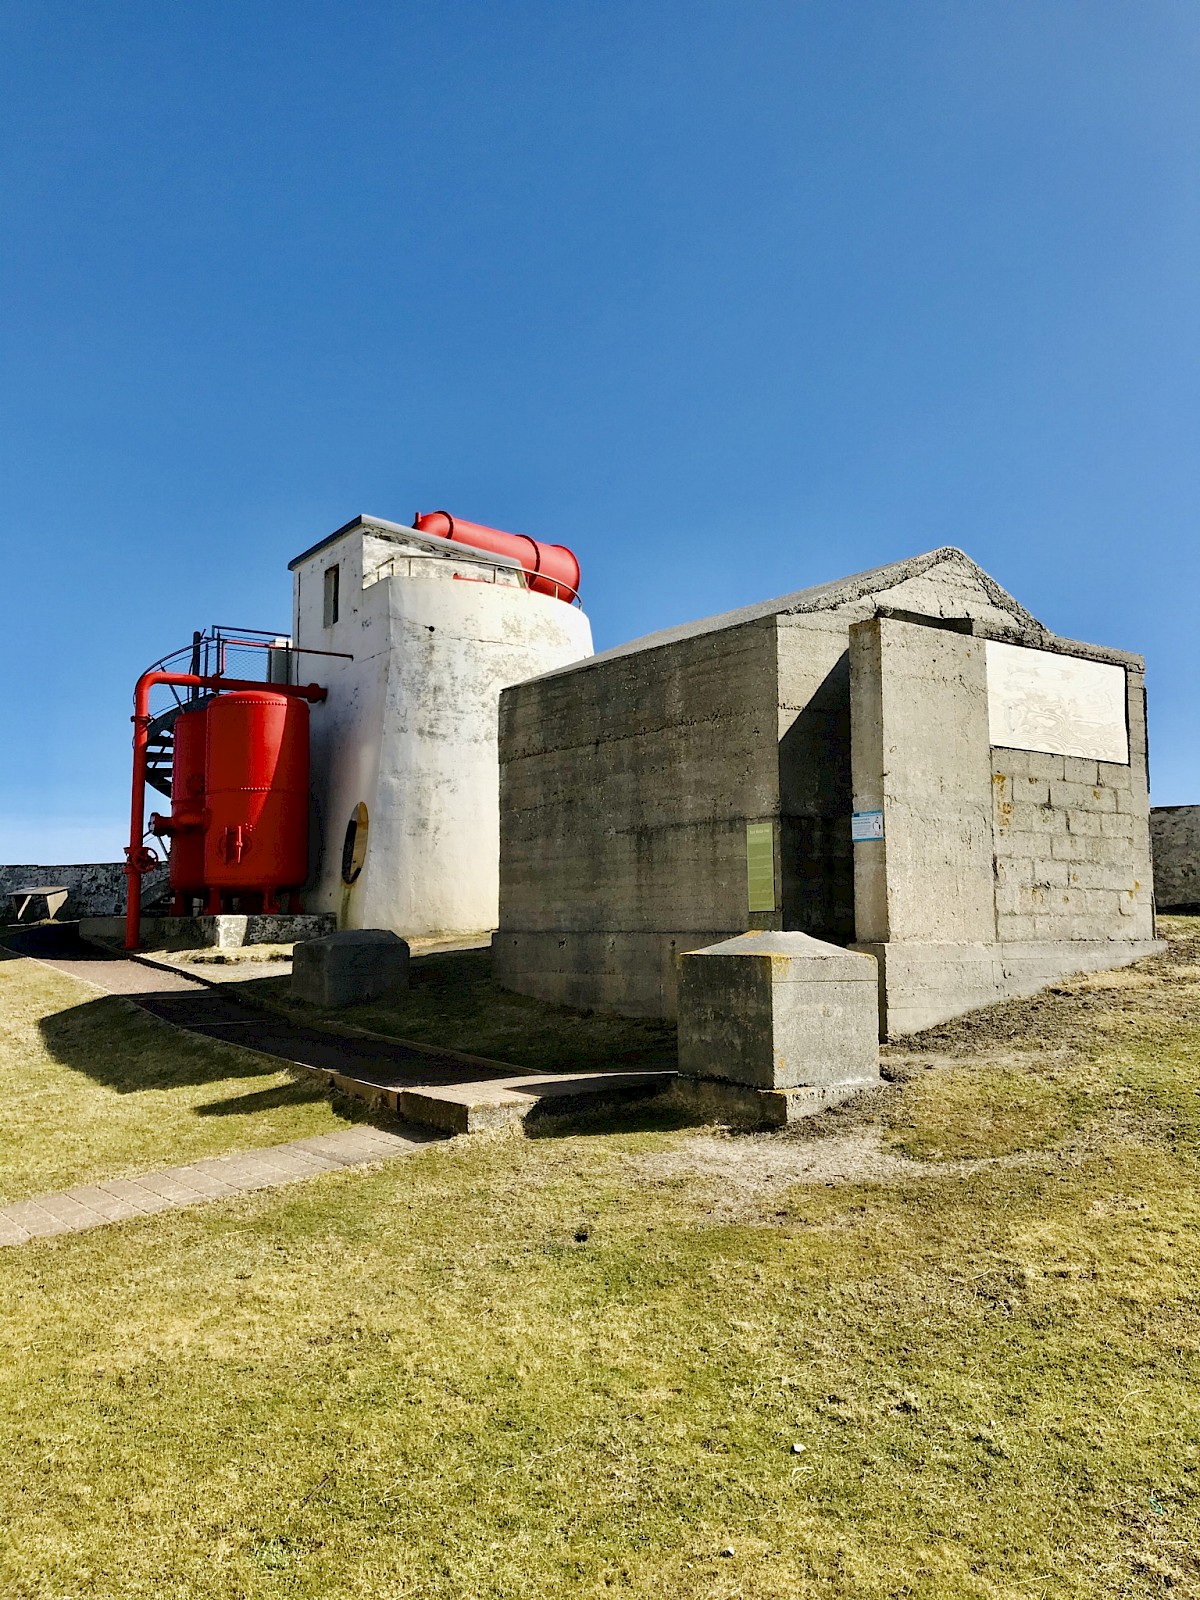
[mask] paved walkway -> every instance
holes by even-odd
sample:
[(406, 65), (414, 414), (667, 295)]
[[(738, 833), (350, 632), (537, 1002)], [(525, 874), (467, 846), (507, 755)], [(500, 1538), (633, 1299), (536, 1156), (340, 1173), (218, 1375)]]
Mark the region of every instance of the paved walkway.
[(360, 1125), (271, 1147), (209, 1158), (129, 1179), (116, 1179), (37, 1197), (0, 1207), (0, 1246), (22, 1244), (31, 1238), (82, 1231), (163, 1211), (181, 1208), (302, 1180), (326, 1172), (380, 1161), (411, 1153), (438, 1136), (421, 1128), (407, 1128), (394, 1133)]
[(606, 1101), (640, 1100), (665, 1090), (676, 1072), (627, 1064), (585, 1072), (538, 1072), (456, 1051), (370, 1034), (356, 1028), (311, 1025), (250, 1005), (232, 991), (195, 978), (177, 967), (107, 955), (82, 943), (68, 926), (41, 926), (6, 938), (8, 946), (100, 989), (121, 994), (159, 1019), (197, 1034), (274, 1057), (319, 1076), (336, 1089), (381, 1108), (408, 1122), (453, 1135), (518, 1123), (536, 1109), (566, 1111)]
[(236, 990), (225, 991), (179, 970), (105, 954), (82, 943), (71, 926), (41, 925), (10, 932), (4, 940), (8, 948), (106, 992), (121, 995), (162, 1020), (201, 1035), (269, 1055), (292, 1065), (342, 1073), (348, 1080), (395, 1089), (461, 1083), (483, 1077), (509, 1077), (521, 1069), (506, 1063), (490, 1062), (452, 1051), (364, 1034), (356, 1030), (337, 1031), (297, 1021), (247, 1004), (236, 997)]
[[(606, 1101), (637, 1100), (662, 1092), (676, 1073), (623, 1066), (605, 1071), (541, 1073), (452, 1051), (345, 1029), (312, 1026), (254, 1007), (177, 969), (106, 954), (83, 943), (71, 926), (43, 925), (7, 933), (5, 946), (105, 992), (122, 995), (159, 1019), (197, 1034), (267, 1055), (319, 1076), (334, 1087), (404, 1119), (396, 1133), (358, 1127), (261, 1151), (209, 1159), (140, 1178), (67, 1191), (0, 1208), (0, 1245), (18, 1243), (31, 1236), (70, 1231), (304, 1177), (313, 1172), (401, 1153), (433, 1138), (516, 1124), (538, 1108), (566, 1111)], [(344, 1151), (360, 1151), (347, 1161)]]

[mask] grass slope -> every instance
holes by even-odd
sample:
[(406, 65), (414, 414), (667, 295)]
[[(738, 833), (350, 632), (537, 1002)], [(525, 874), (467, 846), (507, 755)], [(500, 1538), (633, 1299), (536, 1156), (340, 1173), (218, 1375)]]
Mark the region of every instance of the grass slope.
[(141, 1011), (125, 998), (107, 995), (38, 963), (0, 951), (0, 1082), (3, 1086), (3, 1114), (0, 1120), (0, 1203), (70, 1186), (148, 1171), (231, 1150), (263, 1146), (345, 1126), (320, 1088), (297, 1084), (264, 1058), (180, 1032)]
[[(400, 1164), (0, 1253), (0, 1529), (0, 1592), (17, 1600), (363, 1597), (721, 1596), (721, 1600), (1062, 1597), (1196, 1595), (1200, 1581), (1200, 1120), (1197, 1116), (1199, 940), (1184, 926), (1170, 957), (1107, 989), (1085, 979), (1020, 1009), (1004, 1008), (887, 1054), (896, 1082), (859, 1109), (797, 1133), (726, 1139), (729, 1173), (719, 1186), (688, 1158), (696, 1136), (663, 1126), (433, 1147)], [(816, 1140), (925, 1151), (896, 1181), (737, 1185), (739, 1157), (803, 1158)]]

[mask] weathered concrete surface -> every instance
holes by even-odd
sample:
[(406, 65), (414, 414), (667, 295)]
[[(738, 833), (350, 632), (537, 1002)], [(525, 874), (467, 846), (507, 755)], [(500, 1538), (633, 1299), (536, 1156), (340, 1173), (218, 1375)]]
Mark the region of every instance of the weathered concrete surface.
[(994, 939), (991, 776), (984, 641), (973, 636), (880, 616), (850, 626), (850, 664), (854, 810), (883, 812), (884, 838), (855, 845), (856, 936), (861, 945), (936, 937), (946, 944)]
[(747, 912), (746, 822), (772, 822), (779, 809), (774, 622), (767, 621), (682, 643), (670, 651), (616, 659), (600, 670), (548, 675), (501, 698), (501, 925), (493, 946), (502, 983), (562, 1003), (647, 1015), (666, 1015), (673, 1007), (676, 955), (754, 925), (778, 926), (779, 914)]
[(725, 1080), (709, 1079), (680, 1075), (662, 1097), (662, 1104), (697, 1124), (706, 1125), (717, 1124), (754, 1129), (782, 1127), (816, 1115), (844, 1103), (851, 1096), (872, 1088), (871, 1082), (852, 1086), (832, 1085), (785, 1090), (759, 1089)]
[[(960, 552), (947, 550), (651, 637), (506, 691), (501, 698), (501, 911), (494, 945), (497, 974), (509, 987), (566, 1004), (644, 1015), (674, 1015), (678, 956), (756, 928), (798, 931), (858, 946), (879, 958), (884, 1027), (905, 1032), (1077, 970), (1122, 964), (1154, 949), (1148, 841), (1143, 663), (1140, 658), (1052, 635)], [(1129, 763), (992, 747), (990, 718), (1005, 709), (1003, 683), (989, 697), (988, 652), (997, 643), (1102, 666), (1126, 674)], [(1041, 672), (1038, 702), (1002, 727), (1050, 717), (1030, 741), (1071, 740), (1070, 704), (1053, 705), (1055, 682), (1079, 684), (1088, 674), (1073, 670)], [(747, 825), (773, 831), (774, 910), (750, 910), (747, 889)], [(850, 845), (852, 810), (883, 813), (885, 840)]]
[(1155, 898), (1160, 910), (1200, 906), (1200, 806), (1153, 807), (1150, 814)]
[(294, 946), (291, 988), (292, 997), (321, 1007), (337, 1007), (384, 998), (401, 992), (408, 984), (409, 945), (390, 930), (357, 929), (341, 931)]
[(874, 960), (797, 932), (754, 932), (680, 957), (679, 1008), (679, 1070), (686, 1077), (723, 1080), (761, 1090), (821, 1090), (827, 1104), (832, 1096), (842, 1098), (878, 1082), (877, 980)]
[(880, 965), (881, 1033), (886, 1038), (900, 1038), (966, 1012), (1003, 1000), (1028, 996), (1064, 978), (1083, 972), (1107, 970), (1127, 965), (1166, 949), (1164, 940), (1124, 940), (1115, 937), (1107, 940), (1057, 940), (963, 944), (928, 942), (894, 942), (858, 947), (875, 956)]
[[(562, 1003), (640, 1015), (674, 1015), (677, 955), (758, 927), (788, 928), (842, 941), (854, 934), (848, 633), (850, 622), (870, 615), (881, 601), (944, 616), (974, 618), (996, 630), (1045, 631), (961, 552), (946, 550), (637, 641), (512, 689), (501, 695), (501, 908), (494, 948), (499, 979), (515, 989)], [(775, 833), (776, 911), (750, 913), (746, 891), (746, 823), (770, 823)]]
[[(225, 914), (190, 917), (146, 916), (141, 919), (142, 947), (161, 950), (234, 949), (256, 945), (292, 943), (319, 938), (335, 930), (335, 919), (326, 914)], [(105, 943), (123, 943), (126, 919), (122, 916), (80, 918), (80, 933), (83, 938)]]
[[(312, 708), (313, 856), (306, 906), (335, 914), (341, 927), (388, 927), (406, 938), (466, 936), (497, 927), (499, 834), (497, 708), (501, 688), (591, 654), (590, 624), (580, 609), (526, 589), (512, 562), (365, 517), (294, 562), (294, 636), (300, 645), (354, 657), (297, 658), (321, 663), (311, 670), (329, 690), (327, 701)], [(353, 883), (343, 882), (342, 856), (347, 824), (360, 802), (368, 809), (367, 847), (361, 870)], [(340, 616), (326, 627), (323, 604), (324, 573), (339, 566)]]
[[(123, 862), (105, 862), (61, 865), (0, 865), (0, 912), (7, 913), (9, 893), (12, 889), (29, 885), (61, 885), (68, 889), (68, 901), (59, 916), (66, 919), (113, 916), (125, 909), (126, 883)], [(146, 875), (143, 884), (144, 894), (148, 901), (167, 886), (166, 870)]]
[(1070, 973), (1124, 965), (1162, 947), (1154, 941), (1150, 875), (1143, 673), (1138, 658), (1120, 658), (1127, 677), (1128, 765), (990, 745), (985, 644), (917, 621), (880, 617), (851, 629), (851, 677), (855, 810), (882, 810), (885, 838), (855, 845), (857, 947), (879, 960), (882, 1030), (887, 1037), (909, 1033), (999, 999), (1028, 994)]

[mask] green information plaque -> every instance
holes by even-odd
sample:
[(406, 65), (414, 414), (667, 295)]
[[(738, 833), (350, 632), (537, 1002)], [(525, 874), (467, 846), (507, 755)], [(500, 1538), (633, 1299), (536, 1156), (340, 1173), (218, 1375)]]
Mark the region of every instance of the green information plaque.
[(776, 908), (774, 857), (774, 826), (769, 823), (746, 823), (746, 848), (748, 909), (752, 912), (773, 912)]

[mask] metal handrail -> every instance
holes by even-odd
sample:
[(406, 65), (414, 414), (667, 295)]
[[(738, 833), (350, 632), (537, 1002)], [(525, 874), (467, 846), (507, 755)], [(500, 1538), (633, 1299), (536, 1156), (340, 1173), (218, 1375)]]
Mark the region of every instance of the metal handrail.
[[(230, 647), (268, 650), (277, 649), (296, 655), (305, 654), (353, 660), (353, 654), (296, 646), (289, 635), (264, 630), (247, 628), (234, 630), (225, 625), (210, 625), (210, 629), (194, 632), (191, 643), (165, 655), (145, 670), (149, 672), (168, 672), (177, 665), (186, 661), (190, 676), (208, 676), (225, 673), (226, 651)], [(175, 685), (168, 684), (176, 704), (181, 706), (185, 703), (176, 692)]]
[[(498, 573), (508, 573), (517, 578), (517, 586), (530, 590), (529, 579), (530, 574), (522, 567), (499, 566), (493, 562), (475, 559), (457, 552), (453, 546), (447, 551), (404, 551), (388, 557), (372, 570), (370, 576), (373, 582), (380, 581), (380, 575), (396, 577), (396, 562), (408, 561), (411, 575), (411, 565), (413, 561), (452, 562), (456, 564), (473, 566), (491, 573), (491, 578), (476, 581), (489, 581), (495, 586)], [(580, 593), (562, 579), (547, 579), (561, 589), (570, 593), (571, 599), (566, 603), (582, 607)]]

